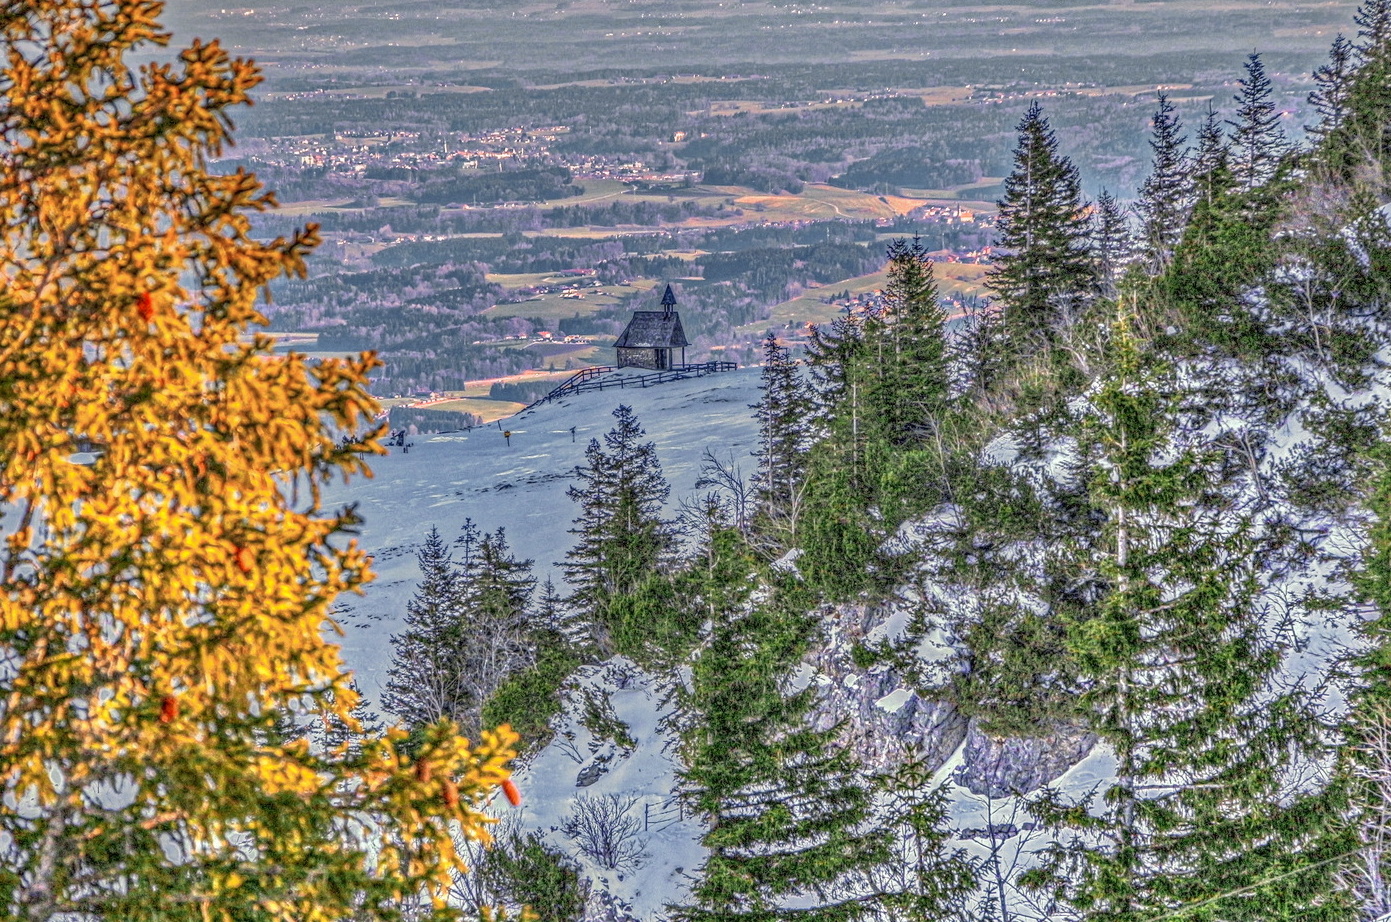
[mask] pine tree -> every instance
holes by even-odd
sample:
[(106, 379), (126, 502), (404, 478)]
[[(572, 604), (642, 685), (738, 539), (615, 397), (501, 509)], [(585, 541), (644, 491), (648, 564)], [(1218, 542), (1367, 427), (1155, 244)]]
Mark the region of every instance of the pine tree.
[(1106, 298), (1115, 298), (1120, 278), (1132, 258), (1133, 239), (1128, 221), (1115, 198), (1107, 191), (1103, 190), (1097, 201), (1093, 221), (1093, 251), (1096, 255), (1096, 271), (1099, 295)]
[(1192, 179), (1185, 149), (1187, 139), (1173, 105), (1166, 94), (1160, 92), (1149, 144), (1153, 152), (1153, 164), (1149, 175), (1142, 186), (1136, 207), (1141, 220), (1140, 239), (1141, 255), (1149, 272), (1157, 274), (1167, 267), (1182, 236), (1192, 204)]
[(739, 536), (729, 531), (718, 538), (717, 567), (702, 589), (715, 615), (709, 640), (693, 662), (688, 706), (693, 726), (684, 736), (688, 756), (681, 780), (688, 800), (709, 822), (703, 841), (710, 854), (687, 905), (672, 908), (671, 917), (679, 922), (803, 919), (813, 922), (861, 918), (871, 914), (869, 873), (890, 859), (887, 836), (872, 829), (870, 790), (832, 731), (815, 731), (806, 726), (816, 686), (795, 692), (789, 689), (790, 677), (814, 636), (812, 620), (767, 601), (752, 600), (753, 565)]
[[(320, 753), (274, 733), (286, 714), (328, 709), (347, 723), (357, 702), (337, 646), (325, 637), (335, 599), (369, 580), (369, 559), (349, 539), (357, 517), (322, 504), (322, 485), (365, 471), (373, 439), (340, 441), (339, 434), (369, 432), (378, 407), (366, 390), (370, 358), (317, 361), (273, 352), (256, 298), (277, 277), (304, 273), (313, 229), (270, 241), (253, 239), (250, 217), (274, 204), (249, 172), (211, 169), (228, 142), (232, 117), (260, 79), (254, 67), (212, 42), (195, 42), (172, 61), (148, 63), (170, 39), (157, 22), (163, 4), (135, 0), (31, 0), (7, 6), (0, 23), (6, 53), (0, 63), (0, 204), (4, 290), (0, 303), (0, 512), (4, 517), (0, 617), (0, 917), (29, 920), (106, 919), (128, 922), (391, 918), (407, 898), (444, 898), (456, 835), (485, 838), (481, 805), (505, 777), (511, 733), (488, 734), (473, 748), (449, 724), (427, 730), (415, 764), (403, 757), (399, 728), (351, 753)], [(91, 443), (101, 447), (89, 464), (69, 460)]]
[(1272, 98), (1273, 89), (1258, 53), (1252, 53), (1245, 62), (1246, 77), (1239, 81), (1240, 89), (1235, 99), (1238, 104), (1235, 119), (1226, 122), (1232, 128), (1231, 147), (1231, 167), (1233, 176), (1239, 188), (1249, 191), (1264, 186), (1273, 179), (1283, 158), (1290, 148), (1280, 123), (1280, 117)]
[(1038, 103), (1032, 103), (1018, 126), (1019, 138), (1014, 153), (1014, 167), (1004, 183), (1004, 198), (1000, 201), (997, 228), (1001, 255), (987, 277), (990, 286), (1004, 304), (1005, 325), (1015, 352), (1021, 355), (1050, 350), (1078, 319), (1095, 294), (1096, 282), (1094, 263), (1089, 244), (1089, 230), (1076, 166), (1057, 153), (1057, 140)]
[(593, 439), (586, 451), (587, 464), (576, 471), (580, 484), (567, 492), (581, 507), (570, 533), (577, 535), (577, 543), (567, 555), (564, 570), (573, 590), (570, 602), (591, 621), (595, 641), (601, 652), (612, 653), (614, 640), (607, 605), (618, 596), (633, 594), (660, 566), (673, 551), (674, 539), (670, 523), (661, 516), (669, 491), (653, 443), (642, 441), (645, 434), (629, 406), (621, 405), (614, 411), (615, 427), (606, 434), (603, 445)]
[(1029, 886), (1047, 886), (1079, 919), (1136, 922), (1170, 914), (1244, 922), (1350, 920), (1356, 916), (1332, 886), (1333, 862), (1345, 845), (1332, 827), (1338, 814), (1337, 790), (1310, 791), (1294, 774), (1323, 750), (1322, 730), (1301, 694), (1277, 688), (1283, 652), (1263, 631), (1262, 569), (1269, 551), (1258, 531), (1258, 516), (1226, 499), (1225, 463), (1210, 448), (1176, 443), (1177, 379), (1142, 354), (1126, 323), (1115, 335), (1115, 367), (1100, 386), (1084, 424), (1087, 486), (1095, 509), (1106, 519), (1098, 549), (1071, 562), (1079, 580), (1091, 579), (1104, 590), (1097, 606), (1068, 620), (1069, 643), (1083, 671), (1082, 702), (1092, 715), (1092, 728), (1115, 752), (1115, 781), (1101, 802), (1069, 803), (1052, 794), (1037, 808), (1050, 823), (1079, 834), (1070, 841), (1058, 838), (1044, 867), (1024, 878)]
[(759, 403), (753, 407), (759, 426), (758, 470), (753, 482), (761, 515), (782, 521), (791, 515), (799, 487), (805, 475), (805, 454), (810, 439), (809, 424), (810, 401), (798, 362), (790, 358), (790, 352), (770, 331), (764, 343), (764, 358), (761, 376), (762, 391)]

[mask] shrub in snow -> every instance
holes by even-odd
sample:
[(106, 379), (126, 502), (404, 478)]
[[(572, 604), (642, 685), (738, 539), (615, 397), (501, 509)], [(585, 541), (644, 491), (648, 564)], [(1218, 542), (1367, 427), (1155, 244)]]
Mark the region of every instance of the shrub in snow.
[(643, 835), (642, 823), (637, 817), (628, 815), (637, 798), (631, 795), (609, 794), (595, 797), (581, 796), (576, 799), (573, 811), (562, 824), (563, 832), (573, 840), (580, 851), (603, 868), (623, 872), (639, 869), (647, 855), (647, 838)]

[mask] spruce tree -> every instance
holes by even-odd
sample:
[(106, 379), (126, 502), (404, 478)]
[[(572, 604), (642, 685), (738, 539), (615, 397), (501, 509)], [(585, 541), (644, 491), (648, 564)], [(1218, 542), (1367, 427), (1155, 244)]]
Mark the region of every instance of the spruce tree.
[(618, 596), (633, 594), (668, 558), (675, 544), (671, 524), (661, 516), (669, 491), (653, 443), (642, 440), (645, 434), (630, 407), (621, 404), (613, 413), (616, 423), (601, 442), (592, 439), (586, 451), (586, 465), (575, 469), (580, 485), (570, 488), (567, 495), (581, 507), (570, 533), (577, 535), (577, 542), (567, 555), (563, 568), (573, 591), (569, 601), (589, 620), (600, 652), (613, 653), (613, 626), (607, 606)]
[(882, 909), (879, 917), (900, 922), (934, 922), (964, 915), (963, 904), (975, 893), (978, 880), (977, 868), (962, 850), (950, 850), (948, 802), (945, 786), (932, 787), (933, 774), (920, 750), (911, 749), (894, 766), (875, 779), (882, 798), (880, 822), (891, 843), (892, 858), (872, 874)]
[(817, 436), (825, 437), (830, 417), (846, 406), (846, 401), (854, 399), (858, 408), (858, 394), (853, 392), (851, 376), (855, 371), (866, 348), (863, 330), (864, 321), (862, 317), (835, 318), (830, 324), (812, 325), (806, 350), (809, 381), (814, 398), (814, 419), (818, 426)]
[(1195, 190), (1199, 202), (1209, 206), (1213, 205), (1217, 197), (1229, 189), (1232, 183), (1231, 172), (1232, 155), (1222, 128), (1222, 124), (1215, 107), (1210, 104), (1198, 133), (1196, 148), (1192, 164), (1192, 171)]
[[(467, 713), (467, 701), (461, 676), (462, 666), (459, 647), (463, 639), (465, 611), (462, 589), (450, 550), (436, 528), (432, 527), (416, 556), (422, 578), (407, 605), (403, 621), (407, 630), (390, 638), (395, 653), (382, 697), (382, 707), (409, 728), (424, 727), (444, 717), (458, 721)], [(476, 537), (476, 526), (466, 520), (464, 534)]]
[(888, 279), (884, 291), (885, 310), (877, 325), (875, 338), (884, 344), (876, 355), (876, 367), (867, 396), (867, 409), (875, 430), (887, 445), (898, 448), (914, 445), (931, 433), (949, 397), (950, 377), (943, 315), (932, 264), (919, 237), (910, 243), (899, 237), (888, 248)]
[(534, 658), (533, 631), (529, 611), (536, 581), (532, 573), (533, 560), (517, 560), (507, 544), (504, 529), (482, 535), (478, 542), (476, 556), (469, 567), (459, 573), (464, 585), (465, 641), (460, 653), (465, 694), (469, 703), (468, 720), (459, 722), (461, 726), (476, 732), (482, 725), (481, 712), (488, 699), (509, 676), (531, 665)]
[(1239, 93), (1234, 97), (1238, 105), (1235, 119), (1226, 122), (1232, 128), (1231, 145), (1231, 166), (1233, 177), (1239, 188), (1248, 191), (1264, 186), (1275, 176), (1280, 163), (1290, 147), (1280, 123), (1280, 115), (1272, 99), (1273, 89), (1258, 53), (1251, 53), (1244, 65), (1246, 76), (1239, 81)]
[(1334, 859), (1345, 844), (1333, 827), (1338, 812), (1337, 789), (1310, 790), (1295, 774), (1323, 752), (1322, 729), (1301, 694), (1278, 687), (1283, 652), (1265, 633), (1262, 565), (1270, 550), (1256, 513), (1228, 499), (1227, 464), (1207, 446), (1179, 443), (1178, 378), (1144, 355), (1126, 323), (1117, 329), (1114, 362), (1083, 421), (1081, 454), (1089, 460), (1083, 474), (1095, 513), (1104, 518), (1100, 540), (1070, 562), (1077, 579), (1102, 587), (1100, 601), (1067, 624), (1069, 645), (1083, 672), (1081, 702), (1091, 715), (1091, 727), (1116, 755), (1115, 782), (1100, 801), (1066, 802), (1054, 793), (1036, 807), (1047, 821), (1075, 836), (1057, 839), (1043, 867), (1026, 875), (1025, 885), (1047, 889), (1079, 919), (1135, 922), (1172, 915), (1238, 922), (1349, 922), (1355, 915), (1333, 887)]
[(709, 638), (693, 662), (688, 703), (692, 728), (684, 735), (687, 752), (682, 779), (684, 793), (696, 811), (707, 819), (708, 829), (702, 841), (709, 852), (700, 881), (693, 887), (688, 904), (670, 909), (676, 922), (769, 922), (794, 919), (828, 922), (866, 917), (874, 910), (869, 873), (890, 859), (888, 836), (872, 828), (871, 790), (832, 730), (818, 731), (807, 726), (817, 686), (793, 691), (790, 679), (815, 635), (812, 619), (770, 599), (753, 599), (755, 567), (739, 535), (728, 531), (717, 537), (716, 568), (703, 582), (704, 603), (715, 613)]
[(1306, 133), (1312, 143), (1317, 146), (1344, 124), (1349, 114), (1349, 100), (1355, 63), (1355, 52), (1352, 42), (1340, 33), (1332, 44), (1328, 62), (1318, 67), (1313, 74), (1315, 89), (1308, 95), (1308, 102), (1319, 115), (1319, 121), (1313, 125), (1306, 126)]
[(1354, 67), (1347, 100), (1348, 116), (1329, 140), (1333, 148), (1332, 158), (1348, 181), (1356, 178), (1359, 166), (1371, 162), (1384, 170), (1391, 162), (1391, 0), (1366, 0), (1353, 17), (1358, 30), (1353, 46)]
[(1131, 260), (1134, 246), (1132, 233), (1125, 215), (1119, 204), (1109, 191), (1103, 190), (1098, 197), (1093, 218), (1093, 249), (1096, 259), (1097, 291), (1104, 298), (1114, 298), (1121, 277)]
[(1192, 178), (1185, 148), (1187, 139), (1173, 105), (1166, 94), (1160, 93), (1152, 124), (1152, 136), (1149, 142), (1154, 157), (1151, 172), (1142, 185), (1136, 208), (1141, 220), (1140, 237), (1140, 251), (1146, 267), (1151, 273), (1157, 274), (1167, 267), (1182, 236), (1192, 202)]
[(1391, 0), (1364, 0), (1354, 15), (1354, 22), (1357, 27), (1357, 37), (1354, 43), (1356, 66), (1359, 70), (1384, 57), (1391, 48)]
[(758, 468), (754, 481), (759, 510), (765, 516), (782, 521), (790, 515), (801, 483), (805, 475), (805, 454), (810, 440), (809, 419), (811, 404), (799, 363), (791, 358), (789, 350), (778, 342), (771, 330), (764, 341), (764, 358), (761, 375), (762, 391), (759, 403), (754, 408), (759, 427)]
[(1014, 165), (1004, 184), (1004, 197), (1000, 202), (997, 228), (1000, 254), (987, 276), (990, 286), (1003, 303), (1006, 330), (1017, 355), (1051, 350), (1075, 322), (1096, 293), (1095, 267), (1089, 243), (1090, 233), (1076, 167), (1057, 152), (1057, 140), (1037, 101), (1030, 106), (1018, 126), (1019, 138), (1014, 153)]
[(511, 554), (502, 531), (482, 535), (472, 521), (467, 519), (455, 544), (456, 558), (433, 528), (418, 555), (423, 580), (406, 608), (404, 633), (392, 637), (395, 654), (382, 699), (383, 707), (412, 729), (423, 727), (445, 716), (473, 735), (481, 730), (483, 704), (509, 675), (531, 664), (527, 646), (527, 609), (535, 581), (530, 572), (531, 561), (517, 561)]
[(1356, 681), (1350, 695), (1350, 708), (1342, 728), (1340, 775), (1348, 783), (1351, 796), (1350, 831), (1361, 847), (1355, 860), (1346, 862), (1344, 874), (1350, 890), (1361, 899), (1366, 918), (1380, 918), (1391, 911), (1391, 731), (1391, 681), (1387, 667), (1391, 660), (1391, 463), (1391, 443), (1383, 442), (1373, 451), (1376, 467), (1367, 488), (1367, 504), (1372, 520), (1355, 581), (1358, 596), (1369, 605), (1367, 616), (1356, 626), (1362, 648), (1349, 658)]

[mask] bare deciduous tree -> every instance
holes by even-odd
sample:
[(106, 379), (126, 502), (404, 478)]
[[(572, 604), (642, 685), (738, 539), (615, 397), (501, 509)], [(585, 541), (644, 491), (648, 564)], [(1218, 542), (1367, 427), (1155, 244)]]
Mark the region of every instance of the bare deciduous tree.
[(632, 795), (608, 794), (594, 797), (582, 795), (576, 798), (573, 811), (561, 826), (565, 834), (573, 840), (581, 852), (604, 868), (623, 872), (637, 870), (647, 856), (647, 839), (642, 833), (642, 825), (637, 817), (627, 815), (638, 799)]

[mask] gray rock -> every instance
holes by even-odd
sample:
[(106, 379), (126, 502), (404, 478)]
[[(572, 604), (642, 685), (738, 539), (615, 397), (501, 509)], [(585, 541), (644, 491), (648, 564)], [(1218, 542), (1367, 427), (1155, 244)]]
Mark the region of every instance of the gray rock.
[(1058, 727), (1048, 734), (1035, 738), (993, 738), (982, 732), (975, 721), (971, 721), (967, 734), (962, 767), (956, 772), (955, 781), (977, 795), (1000, 797), (1032, 792), (1055, 780), (1089, 753), (1097, 741), (1095, 734), (1068, 727)]
[(587, 787), (598, 781), (609, 769), (610, 756), (601, 755), (590, 764), (581, 769), (577, 776), (576, 787)]
[(813, 655), (810, 663), (820, 674), (821, 694), (812, 716), (813, 727), (820, 730), (841, 726), (844, 741), (867, 770), (880, 771), (900, 762), (911, 747), (920, 750), (930, 770), (937, 770), (961, 744), (966, 734), (968, 722), (950, 702), (922, 696), (906, 685), (896, 671), (879, 665), (866, 671), (855, 665), (848, 654), (849, 642), (863, 637), (877, 620), (878, 611), (858, 606), (839, 606), (835, 613), (843, 632), (841, 644), (827, 644)]

